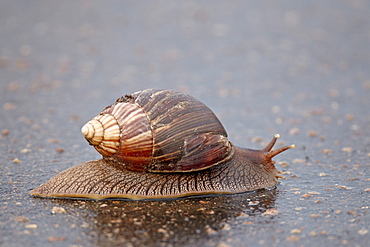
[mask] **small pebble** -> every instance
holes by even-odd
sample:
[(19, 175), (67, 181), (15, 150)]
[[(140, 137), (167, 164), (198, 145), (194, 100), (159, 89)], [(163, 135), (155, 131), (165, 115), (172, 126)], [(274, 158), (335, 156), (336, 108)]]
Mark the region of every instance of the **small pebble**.
[(231, 230), (231, 226), (230, 225), (226, 223), (222, 228), (222, 230), (227, 230), (225, 231)]
[(329, 93), (332, 98), (337, 98), (339, 95), (339, 91), (336, 89), (331, 89), (330, 88)]
[(353, 151), (353, 148), (349, 147), (343, 147), (342, 150), (344, 152), (348, 152), (349, 153)]
[(327, 140), (326, 139), (326, 137), (324, 136), (320, 136), (320, 140), (323, 141)]
[(36, 229), (38, 226), (35, 224), (28, 224), (24, 226), (28, 229)]
[(9, 135), (9, 130), (7, 129), (3, 129), (5, 130), (1, 130), (3, 131), (1, 132), (3, 136)]
[(220, 242), (217, 246), (218, 247), (230, 247), (232, 246), (224, 242)]
[(350, 121), (354, 120), (354, 115), (352, 114), (346, 114), (345, 118), (346, 116), (346, 120)]
[(217, 233), (217, 231), (211, 228), (207, 228), (206, 231), (209, 235), (213, 235)]
[(261, 142), (262, 140), (262, 138), (260, 137), (255, 137), (251, 138), (251, 141), (254, 142)]
[(65, 241), (66, 239), (66, 237), (61, 237), (51, 236), (53, 237), (49, 237), (48, 240), (51, 242), (61, 241)]
[(279, 209), (274, 208), (270, 208), (268, 209), (262, 214), (267, 215), (277, 215), (279, 213), (278, 210)]
[(368, 230), (364, 229), (361, 229), (357, 232), (361, 235), (364, 235), (368, 233)]
[(5, 110), (12, 110), (16, 108), (15, 104), (8, 102), (6, 102), (3, 106)]
[(237, 216), (238, 217), (249, 217), (249, 215), (244, 212), (240, 212)]
[(250, 225), (254, 223), (253, 221), (247, 221), (242, 223), (244, 225)]
[(316, 195), (320, 195), (320, 193), (315, 191), (310, 191), (306, 193), (309, 193), (307, 194)]
[(12, 82), (8, 84), (8, 90), (11, 91), (17, 91), (19, 88), (19, 84), (16, 82)]
[(89, 228), (91, 226), (89, 224), (85, 222), (86, 223), (81, 224), (81, 227), (85, 228)]
[(9, 58), (5, 57), (0, 57), (0, 67), (4, 67), (8, 65), (9, 63)]
[(342, 185), (335, 185), (335, 187), (338, 187), (336, 188), (342, 189), (351, 190), (352, 188)]
[(358, 213), (356, 211), (350, 210), (346, 212), (348, 213), (346, 214), (350, 214), (354, 216), (358, 216)]
[(23, 216), (20, 216), (16, 217), (15, 221), (18, 222), (28, 222), (29, 220), (29, 219)]
[(26, 148), (24, 149), (23, 150), (22, 148), (21, 153), (27, 153), (31, 152), (31, 150)]
[(298, 229), (292, 229), (290, 232), (294, 234), (298, 234), (301, 233), (302, 230)]
[(50, 143), (58, 143), (61, 142), (57, 139), (49, 138), (47, 141)]
[(307, 161), (305, 159), (301, 159), (297, 158), (293, 160), (293, 163), (304, 163)]
[(29, 64), (28, 61), (21, 59), (20, 59), (16, 61), (15, 64), (16, 68), (20, 70), (23, 70), (29, 68)]
[(292, 130), (291, 128), (289, 132), (290, 134), (291, 135), (295, 135), (299, 134), (300, 130), (297, 128), (292, 128)]
[(278, 165), (281, 167), (288, 167), (291, 165), (287, 162), (283, 161), (282, 162), (278, 162)]
[(65, 209), (61, 207), (56, 207), (56, 206), (52, 208), (52, 212), (53, 214), (60, 213), (66, 213), (66, 210)]
[(312, 130), (311, 130), (309, 131), (308, 132), (308, 136), (310, 137), (314, 137), (318, 136), (318, 133), (316, 131)]
[[(363, 88), (367, 90), (369, 90), (370, 88), (370, 80), (366, 81), (363, 83)], [(3, 58), (8, 59), (6, 57)], [(0, 60), (1, 62), (1, 57)]]
[(331, 118), (328, 116), (324, 116), (322, 119), (323, 122), (326, 123), (326, 124), (331, 122)]
[(11, 159), (13, 163), (20, 164), (21, 162), (18, 158), (15, 158)]
[(291, 235), (293, 236), (288, 236), (287, 239), (288, 241), (293, 242), (298, 242), (300, 239), (301, 238), (295, 235)]

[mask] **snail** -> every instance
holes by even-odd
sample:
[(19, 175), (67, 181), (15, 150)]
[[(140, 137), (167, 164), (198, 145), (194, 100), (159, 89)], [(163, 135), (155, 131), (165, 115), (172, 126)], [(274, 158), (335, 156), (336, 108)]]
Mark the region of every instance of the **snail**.
[(281, 177), (274, 165), (273, 157), (284, 151), (295, 147), (295, 145), (284, 146), (272, 151), (272, 149), (280, 135), (276, 134), (263, 150), (248, 149), (235, 146), (228, 140), (226, 131), (220, 121), (208, 107), (193, 97), (186, 94), (168, 90), (148, 89), (121, 97), (112, 105), (107, 107), (98, 115), (83, 126), (81, 130), (87, 141), (102, 155), (102, 159), (86, 162), (64, 170), (41, 186), (31, 191), (31, 195), (42, 197), (56, 197), (100, 199), (113, 198), (143, 199), (176, 198), (195, 195), (228, 194), (233, 194), (275, 186)]

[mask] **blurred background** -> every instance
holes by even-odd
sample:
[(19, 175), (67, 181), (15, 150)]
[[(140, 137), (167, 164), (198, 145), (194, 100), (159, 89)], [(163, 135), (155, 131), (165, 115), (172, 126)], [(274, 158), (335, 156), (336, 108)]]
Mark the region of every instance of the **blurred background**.
[[(169, 1), (17, 1), (0, 1), (0, 161), (1, 245), (8, 246), (57, 244), (72, 246), (100, 245), (104, 240), (111, 244), (132, 246), (151, 245), (167, 245), (244, 246), (311, 245), (315, 243), (336, 246), (340, 245), (365, 246), (370, 240), (369, 216), (370, 170), (370, 3), (364, 0), (346, 1)], [(121, 96), (147, 88), (167, 88), (187, 93), (199, 99), (212, 109), (224, 125), (232, 142), (243, 147), (260, 148), (277, 132), (282, 136), (279, 145), (295, 143), (297, 148), (276, 157), (278, 169), (283, 171), (287, 178), (278, 187), (276, 196), (255, 212), (248, 205), (249, 199), (244, 197), (221, 203), (215, 198), (210, 200), (218, 220), (191, 226), (186, 230), (164, 220), (160, 225), (151, 224), (144, 232), (132, 233), (127, 226), (115, 226), (127, 233), (127, 237), (121, 237), (109, 225), (113, 222), (101, 222), (105, 231), (85, 227), (85, 211), (73, 202), (45, 200), (29, 197), (28, 191), (44, 182), (56, 173), (81, 162), (99, 158), (98, 153), (88, 145), (80, 133), (81, 126)], [(88, 202), (81, 203), (90, 207), (88, 215), (104, 214), (99, 207), (114, 209), (126, 214), (125, 207), (135, 209), (137, 202)], [(199, 200), (185, 199), (178, 202), (167, 202), (173, 207), (199, 209)], [(50, 214), (52, 207), (63, 205), (68, 214)], [(158, 202), (146, 203), (152, 208), (145, 214), (154, 214), (162, 204)], [(217, 208), (229, 213), (226, 204), (238, 213), (217, 214)], [(199, 221), (210, 216), (198, 215)], [(269, 207), (278, 210), (267, 214)], [(176, 234), (187, 233), (181, 237)]]

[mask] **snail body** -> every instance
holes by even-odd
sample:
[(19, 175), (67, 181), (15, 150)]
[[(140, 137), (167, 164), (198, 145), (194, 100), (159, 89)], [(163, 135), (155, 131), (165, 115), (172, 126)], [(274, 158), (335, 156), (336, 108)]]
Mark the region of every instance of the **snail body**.
[(287, 146), (271, 151), (279, 135), (275, 135), (270, 143), (262, 150), (245, 149), (235, 146), (228, 140), (226, 131), (214, 113), (206, 106), (196, 99), (188, 95), (168, 90), (149, 89), (121, 97), (112, 105), (107, 107), (97, 116), (83, 126), (81, 130), (87, 140), (104, 158), (83, 163), (62, 172), (30, 193), (35, 196), (50, 197), (91, 198), (95, 199), (116, 198), (142, 199), (173, 198), (195, 195), (222, 194), (228, 194), (237, 193), (275, 186), (280, 176), (274, 165), (273, 157), (295, 145)]

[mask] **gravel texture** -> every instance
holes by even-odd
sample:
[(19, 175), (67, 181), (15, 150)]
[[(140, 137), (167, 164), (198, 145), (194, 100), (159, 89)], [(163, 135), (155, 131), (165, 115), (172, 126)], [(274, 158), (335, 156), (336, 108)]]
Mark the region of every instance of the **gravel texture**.
[[(7, 246), (313, 246), (368, 246), (370, 238), (370, 2), (365, 0), (347, 1), (177, 1), (16, 1), (0, 2), (0, 246)], [(146, 88), (168, 88), (187, 93), (207, 104), (216, 114), (224, 125), (232, 142), (242, 147), (261, 148), (276, 132), (281, 135), (277, 147), (294, 143), (298, 147), (276, 157), (276, 165), (286, 178), (274, 189), (229, 196), (195, 197), (176, 200), (142, 201), (109, 200), (104, 201), (49, 199), (33, 198), (28, 192), (66, 168), (101, 157), (87, 143), (80, 132), (81, 126), (122, 95)]]

